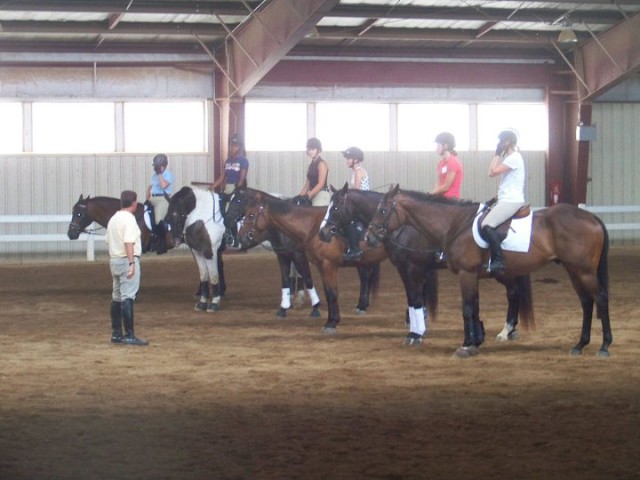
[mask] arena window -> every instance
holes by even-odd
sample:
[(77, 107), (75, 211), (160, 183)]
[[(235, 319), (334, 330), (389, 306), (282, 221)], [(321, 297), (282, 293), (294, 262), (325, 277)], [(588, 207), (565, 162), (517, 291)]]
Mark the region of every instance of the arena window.
[(18, 102), (2, 102), (0, 105), (0, 131), (2, 131), (2, 140), (0, 143), (0, 153), (21, 153), (23, 150), (23, 125), (22, 104)]

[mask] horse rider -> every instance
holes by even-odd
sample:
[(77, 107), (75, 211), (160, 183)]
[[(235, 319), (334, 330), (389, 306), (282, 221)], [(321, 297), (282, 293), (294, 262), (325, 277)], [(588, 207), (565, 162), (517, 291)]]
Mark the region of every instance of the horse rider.
[(456, 144), (454, 135), (449, 132), (441, 132), (435, 137), (436, 151), (441, 157), (437, 165), (437, 182), (430, 194), (439, 195), (448, 198), (460, 198), (460, 189), (463, 178), (463, 168), (455, 149)]
[(152, 248), (159, 254), (166, 253), (167, 249), (166, 240), (166, 230), (163, 221), (167, 213), (169, 204), (169, 198), (171, 194), (174, 183), (174, 177), (168, 168), (168, 159), (166, 154), (157, 154), (153, 159), (152, 163), (154, 171), (151, 177), (151, 184), (147, 187), (146, 198), (147, 202), (151, 204), (153, 212), (151, 216), (152, 224)]
[(506, 270), (501, 245), (502, 239), (496, 229), (499, 225), (511, 218), (525, 203), (524, 189), (525, 185), (525, 168), (523, 158), (517, 145), (518, 137), (514, 130), (504, 130), (498, 136), (499, 141), (493, 158), (489, 167), (489, 177), (501, 176), (498, 192), (497, 200), (482, 222), (482, 234), (489, 244), (491, 257), (488, 267), (488, 272), (501, 274)]
[(317, 138), (313, 137), (308, 139), (306, 146), (306, 154), (310, 161), (307, 170), (306, 180), (299, 194), (293, 199), (299, 204), (309, 204), (309, 202), (314, 206), (328, 206), (331, 198), (328, 186), (328, 178), (329, 168), (327, 162), (321, 157), (322, 147), (321, 141)]
[[(354, 146), (346, 149), (342, 153), (347, 163), (347, 167), (351, 168), (351, 173), (349, 183), (349, 188), (367, 191), (371, 189), (368, 173), (362, 166), (364, 159), (364, 152), (359, 148)], [(345, 236), (348, 243), (347, 251), (343, 254), (343, 258), (347, 261), (355, 261), (359, 260), (362, 254), (359, 244), (364, 228), (365, 227), (353, 219), (347, 226), (345, 230)]]
[[(246, 179), (249, 166), (249, 162), (247, 158), (244, 143), (236, 133), (231, 139), (229, 145), (229, 155), (225, 162), (223, 171), (208, 189), (223, 194), (223, 203), (226, 203), (226, 196), (231, 195), (236, 188), (247, 185)], [(237, 224), (234, 222), (224, 222), (227, 229), (225, 233), (226, 243), (232, 247), (239, 247), (239, 241), (237, 237)], [(222, 206), (222, 211), (226, 210), (225, 206)]]

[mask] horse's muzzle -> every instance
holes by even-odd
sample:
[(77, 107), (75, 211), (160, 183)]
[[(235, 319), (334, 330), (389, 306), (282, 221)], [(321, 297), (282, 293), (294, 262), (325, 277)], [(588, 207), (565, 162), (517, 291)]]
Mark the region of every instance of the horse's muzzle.
[(78, 239), (80, 234), (80, 230), (77, 226), (73, 225), (69, 225), (67, 235), (70, 240), (76, 240)]
[(332, 225), (326, 225), (325, 227), (321, 228), (319, 232), (319, 236), (320, 240), (326, 243), (330, 242), (334, 236), (336, 236), (338, 232), (336, 227)]
[(374, 248), (379, 246), (382, 240), (381, 236), (379, 231), (374, 232), (372, 231), (372, 227), (370, 226), (367, 230), (365, 234), (365, 238), (364, 238), (368, 246)]

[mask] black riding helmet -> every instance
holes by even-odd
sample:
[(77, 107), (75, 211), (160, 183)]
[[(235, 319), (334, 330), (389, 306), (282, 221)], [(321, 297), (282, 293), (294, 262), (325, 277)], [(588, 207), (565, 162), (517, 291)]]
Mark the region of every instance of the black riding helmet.
[(349, 147), (349, 148), (342, 152), (343, 156), (348, 159), (354, 159), (360, 162), (364, 161), (364, 156), (363, 152), (360, 148), (356, 147)]
[(435, 139), (435, 143), (438, 143), (443, 145), (447, 145), (449, 147), (449, 151), (455, 149), (456, 144), (455, 143), (455, 139), (454, 135), (449, 132), (442, 132), (437, 135)]
[(306, 146), (307, 150), (312, 149), (317, 149), (320, 153), (322, 150), (322, 146), (321, 142), (318, 138), (312, 137), (307, 140), (307, 142)]
[(498, 137), (501, 143), (502, 142), (508, 141), (512, 146), (516, 145), (518, 141), (518, 137), (516, 132), (513, 130), (503, 130), (498, 136)]
[(230, 140), (230, 144), (236, 144), (242, 147), (244, 144), (241, 138), (238, 134), (234, 134)]
[(168, 165), (168, 159), (166, 155), (164, 154), (157, 154), (153, 159), (152, 164), (154, 168), (167, 167)]

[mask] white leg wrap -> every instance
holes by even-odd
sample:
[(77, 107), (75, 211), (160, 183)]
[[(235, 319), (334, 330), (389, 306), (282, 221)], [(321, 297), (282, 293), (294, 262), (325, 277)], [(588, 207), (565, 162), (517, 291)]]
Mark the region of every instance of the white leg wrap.
[(313, 288), (307, 290), (310, 298), (311, 304), (312, 306), (317, 304), (318, 302), (319, 304), (320, 299), (316, 291), (315, 287), (311, 287)]
[(290, 290), (289, 288), (282, 288), (281, 308), (285, 309), (289, 309), (291, 307)]
[(426, 327), (424, 311), (422, 308), (409, 307), (409, 312), (410, 332), (416, 333), (422, 336), (426, 331)]

